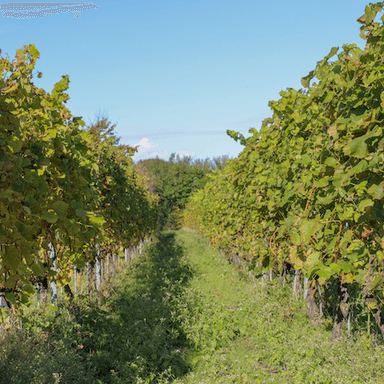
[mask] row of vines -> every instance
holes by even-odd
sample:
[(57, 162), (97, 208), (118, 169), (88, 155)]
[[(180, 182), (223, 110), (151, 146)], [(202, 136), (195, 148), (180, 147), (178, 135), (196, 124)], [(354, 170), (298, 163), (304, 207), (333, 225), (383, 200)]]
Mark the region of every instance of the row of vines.
[(157, 201), (154, 195), (149, 194), (144, 180), (133, 168), (132, 155), (136, 149), (120, 144), (109, 121), (103, 117), (88, 127), (79, 117), (74, 117), (65, 105), (69, 97), (65, 92), (69, 85), (69, 76), (63, 76), (50, 94), (33, 84), (33, 75), (39, 78), (43, 75), (35, 70), (35, 63), (40, 54), (33, 44), (17, 50), (16, 59), (12, 61), (0, 56), (0, 295), (14, 308), (28, 302), (36, 284), (49, 280), (64, 286), (68, 283), (73, 268), (83, 268), (88, 262), (100, 267), (100, 261), (108, 255), (118, 254), (122, 249), (136, 246), (155, 230), (157, 217)]
[(245, 146), (238, 158), (231, 160), (224, 170), (211, 177), (210, 182), (190, 199), (184, 214), (184, 225), (198, 229), (216, 246), (228, 254), (236, 254), (247, 261), (257, 275), (271, 270), (283, 277), (296, 270), (302, 276), (308, 278), (307, 312), (313, 322), (319, 317), (318, 304), (321, 296), (323, 310), (334, 317), (334, 335), (339, 334), (350, 311), (353, 299), (359, 297), (361, 305), (375, 318), (378, 328), (384, 336), (383, 300), (384, 278), (384, 78), (384, 17), (378, 19), (384, 3), (380, 2), (366, 7), (365, 14), (357, 20), (361, 25), (361, 38), (367, 40), (364, 51), (355, 45), (343, 45), (342, 49), (334, 48), (302, 82), (303, 90), (288, 89), (280, 94), (282, 99), (268, 103), (273, 111), (272, 117), (265, 119), (259, 132), (251, 128), (252, 137), (246, 138), (233, 131), (226, 132)]

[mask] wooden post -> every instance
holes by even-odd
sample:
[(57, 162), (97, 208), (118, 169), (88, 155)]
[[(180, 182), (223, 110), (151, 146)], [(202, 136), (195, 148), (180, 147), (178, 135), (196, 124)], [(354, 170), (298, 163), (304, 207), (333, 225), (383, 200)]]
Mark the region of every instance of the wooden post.
[(74, 295), (76, 298), (77, 294), (77, 269), (75, 265), (74, 270)]
[(308, 283), (308, 279), (306, 276), (304, 279), (304, 292), (303, 296), (304, 300), (306, 300), (308, 292), (308, 286), (307, 288)]
[[(53, 277), (50, 281), (50, 287), (51, 301), (51, 305), (57, 305), (57, 286), (56, 279)], [(52, 262), (53, 268), (52, 266), (53, 271), (57, 271), (56, 255), (53, 243), (49, 243), (48, 246), (49, 250), (48, 251), (48, 255)]]
[(97, 247), (97, 251), (95, 276), (96, 290), (99, 291), (101, 286), (101, 268), (100, 251), (98, 243), (96, 246)]

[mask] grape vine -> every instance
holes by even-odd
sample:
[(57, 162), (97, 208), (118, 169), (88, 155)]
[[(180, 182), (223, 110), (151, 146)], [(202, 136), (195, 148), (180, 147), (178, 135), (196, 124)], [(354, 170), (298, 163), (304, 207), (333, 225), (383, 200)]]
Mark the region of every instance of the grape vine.
[[(0, 292), (10, 304), (26, 303), (34, 290), (33, 284), (43, 277), (56, 278), (64, 285), (74, 265), (81, 267), (88, 261), (94, 260), (97, 254), (96, 243), (105, 254), (131, 245), (135, 245), (155, 230), (157, 216), (156, 199), (150, 196), (143, 180), (133, 168), (131, 156), (135, 149), (120, 144), (109, 122), (104, 119), (87, 128), (81, 118), (72, 116), (65, 104), (69, 97), (65, 92), (69, 85), (69, 77), (64, 75), (49, 94), (32, 83), (35, 64), (40, 54), (33, 44), (16, 51), (15, 61), (0, 57), (0, 261)], [(54, 248), (54, 261), (48, 254)], [(39, 71), (37, 77), (43, 76)]]
[(380, 2), (366, 7), (365, 14), (358, 20), (361, 25), (361, 37), (367, 41), (364, 51), (353, 44), (331, 49), (330, 54), (317, 63), (315, 70), (302, 79), (303, 89), (288, 89), (280, 93), (282, 99), (268, 103), (273, 113), (272, 117), (264, 120), (260, 131), (250, 130), (251, 136), (247, 139), (233, 131), (226, 132), (236, 140), (240, 140), (245, 147), (241, 154), (191, 199), (185, 213), (185, 225), (197, 227), (213, 244), (229, 253), (236, 253), (250, 262), (257, 274), (272, 270), (279, 274), (288, 268), (294, 268), (310, 279), (309, 296), (313, 298), (319, 287), (337, 292), (335, 318), (335, 324), (342, 324), (348, 311), (348, 291), (357, 290), (363, 295), (366, 304), (373, 313), (380, 331), (384, 334), (383, 318), (381, 313), (384, 284), (384, 231), (383, 227), (384, 175), (384, 94), (383, 90), (384, 78), (384, 17), (378, 23), (376, 15), (383, 10), (384, 3)]

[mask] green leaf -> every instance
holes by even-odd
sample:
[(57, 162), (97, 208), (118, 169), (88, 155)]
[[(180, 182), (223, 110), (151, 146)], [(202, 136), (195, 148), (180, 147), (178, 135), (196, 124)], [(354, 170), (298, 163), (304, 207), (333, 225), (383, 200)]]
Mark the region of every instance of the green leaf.
[(355, 109), (350, 112), (350, 117), (353, 124), (356, 124), (360, 122), (364, 119), (365, 115), (366, 109), (365, 107), (360, 107)]
[(12, 292), (6, 292), (5, 295), (5, 299), (11, 303), (14, 304), (16, 303), (16, 297), (14, 293)]
[(366, 199), (362, 201), (359, 204), (359, 211), (364, 211), (366, 207), (373, 206), (374, 204), (374, 202), (370, 199)]
[(13, 137), (12, 137), (8, 143), (9, 143), (9, 147), (10, 147), (13, 153), (17, 153), (21, 151), (22, 147), (22, 140), (15, 136)]
[(292, 234), (291, 237), (292, 244), (296, 245), (300, 245), (302, 241), (302, 238), (300, 234), (296, 232)]
[(301, 84), (302, 84), (304, 88), (309, 88), (309, 84), (311, 80), (315, 77), (315, 72), (313, 71), (312, 70), (309, 74), (301, 79)]
[(86, 217), (87, 216), (87, 212), (83, 211), (85, 210), (80, 209), (76, 209), (76, 215), (82, 218)]
[(50, 269), (48, 269), (47, 272), (47, 277), (49, 278), (56, 277), (57, 273), (57, 271)]
[(367, 146), (365, 142), (367, 138), (365, 135), (360, 137), (359, 137), (352, 140), (343, 148), (345, 155), (348, 155), (353, 156), (359, 158), (365, 158), (368, 154)]
[(328, 185), (328, 183), (329, 177), (325, 177), (317, 181), (314, 181), (314, 185), (318, 188), (322, 188)]
[(330, 266), (329, 266), (333, 274), (338, 274), (341, 270), (342, 269), (341, 266), (335, 263), (331, 263)]
[(5, 248), (3, 256), (3, 265), (13, 273), (17, 272), (19, 266), (22, 258), (21, 251), (13, 245), (10, 245), (6, 247)]
[(44, 212), (42, 215), (42, 218), (47, 221), (47, 222), (52, 224), (57, 222), (57, 221), (59, 218), (55, 212), (49, 211), (48, 212)]
[(373, 194), (373, 198), (377, 200), (382, 199), (384, 195), (384, 181), (377, 185), (375, 184), (370, 187), (368, 191), (371, 195), (372, 196)]
[(304, 237), (305, 243), (309, 243), (311, 238), (316, 232), (319, 228), (319, 221), (317, 220), (304, 220), (302, 225), (300, 226), (300, 230), (302, 234)]
[(332, 47), (332, 48), (329, 54), (327, 56), (326, 55), (324, 59), (327, 60), (328, 60), (335, 55), (336, 55), (339, 48), (340, 47)]
[(246, 140), (244, 136), (240, 133), (232, 130), (227, 130), (226, 132), (228, 136), (229, 136), (235, 140), (236, 141), (240, 140), (241, 145), (246, 145)]
[(344, 256), (347, 258), (352, 262), (356, 262), (359, 260), (364, 258), (367, 253), (365, 246), (363, 246), (359, 248), (349, 252)]
[(307, 258), (308, 267), (311, 269), (312, 268), (316, 265), (318, 265), (320, 260), (321, 256), (320, 252), (312, 252)]
[(31, 284), (27, 284), (23, 286), (23, 290), (28, 293), (33, 294), (35, 293), (35, 291), (32, 285)]
[(332, 275), (333, 277), (334, 273), (331, 268), (325, 265), (322, 265), (320, 269), (317, 272), (317, 273), (320, 278), (324, 278), (325, 280), (329, 280)]
[(105, 221), (104, 217), (100, 216), (95, 216), (94, 214), (90, 214), (89, 217), (90, 223), (97, 227), (99, 227), (103, 226), (106, 221)]
[(83, 204), (81, 202), (73, 201), (75, 200), (71, 201), (71, 205), (73, 209), (78, 210), (76, 209), (81, 209), (83, 208)]
[(53, 210), (55, 211), (57, 215), (64, 218), (65, 216), (66, 218), (68, 207), (69, 209), (69, 204), (63, 201), (57, 201), (59, 202), (55, 202), (52, 206)]
[(30, 267), (32, 271), (36, 277), (43, 276), (44, 276), (45, 273), (43, 268), (41, 267), (39, 263), (34, 263), (36, 264), (32, 264)]
[(349, 175), (352, 175), (361, 173), (365, 171), (368, 167), (368, 162), (364, 159), (362, 159), (359, 163), (350, 170), (348, 172)]
[(337, 160), (336, 159), (332, 157), (328, 157), (325, 161), (324, 163), (329, 166), (333, 168), (335, 168), (337, 164)]
[(355, 270), (355, 266), (354, 268), (353, 264), (347, 262), (343, 260), (338, 260), (338, 264), (339, 264), (343, 272), (348, 273), (349, 273)]
[(82, 258), (78, 258), (80, 259), (76, 259), (75, 262), (76, 267), (80, 269), (84, 268), (86, 264), (86, 261)]
[(335, 196), (334, 194), (330, 194), (323, 197), (319, 197), (316, 202), (316, 204), (325, 205), (327, 205), (333, 202), (334, 202)]
[(371, 6), (366, 6), (365, 10), (365, 14), (359, 19), (367, 25), (369, 24), (375, 19), (377, 12), (377, 11), (371, 8), (372, 4), (369, 5)]
[(329, 91), (323, 102), (324, 104), (328, 104), (332, 99), (334, 95), (334, 92), (330, 91)]
[(308, 165), (311, 161), (311, 157), (307, 154), (305, 154), (301, 156), (301, 161), (305, 166), (309, 166)]
[(29, 51), (31, 55), (35, 60), (39, 58), (40, 56), (40, 54), (38, 50), (36, 49), (35, 44), (30, 44), (29, 49)]
[(25, 57), (24, 49), (16, 49), (16, 57), (17, 59), (16, 66), (20, 66), (21, 64), (25, 62), (26, 58)]
[(380, 289), (378, 289), (384, 282), (384, 277), (379, 275), (373, 280), (370, 286), (370, 290), (372, 291), (376, 291)]
[(69, 76), (67, 75), (63, 75), (61, 80), (54, 85), (54, 91), (51, 93), (61, 93), (69, 88)]
[(343, 212), (339, 212), (338, 214), (338, 218), (343, 221), (347, 221), (353, 218), (355, 214), (355, 209), (350, 206)]
[(81, 225), (75, 221), (71, 219), (72, 220), (67, 220), (64, 222), (64, 226), (65, 226), (67, 230), (69, 235), (74, 235), (78, 234), (81, 230)]

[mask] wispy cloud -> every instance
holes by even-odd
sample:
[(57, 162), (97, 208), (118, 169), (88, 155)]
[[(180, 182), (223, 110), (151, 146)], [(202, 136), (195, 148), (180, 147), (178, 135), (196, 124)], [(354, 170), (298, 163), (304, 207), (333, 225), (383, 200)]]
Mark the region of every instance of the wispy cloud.
[[(155, 139), (158, 137), (167, 137), (165, 136), (171, 137), (199, 136), (221, 136), (226, 134), (226, 129), (223, 128), (222, 130), (216, 130), (194, 131), (171, 131), (149, 132), (143, 132), (136, 134), (122, 135), (121, 138), (125, 140), (137, 139), (144, 136), (149, 136)], [(129, 127), (130, 131), (131, 130), (139, 131), (139, 126)]]
[(75, 18), (81, 18), (81, 12), (91, 9), (100, 8), (100, 7), (92, 3), (84, 2), (33, 2), (29, 3), (23, 2), (10, 2), (0, 4), (0, 10), (4, 17), (8, 17), (22, 19), (27, 19), (48, 16), (52, 16), (53, 14), (73, 12)]

